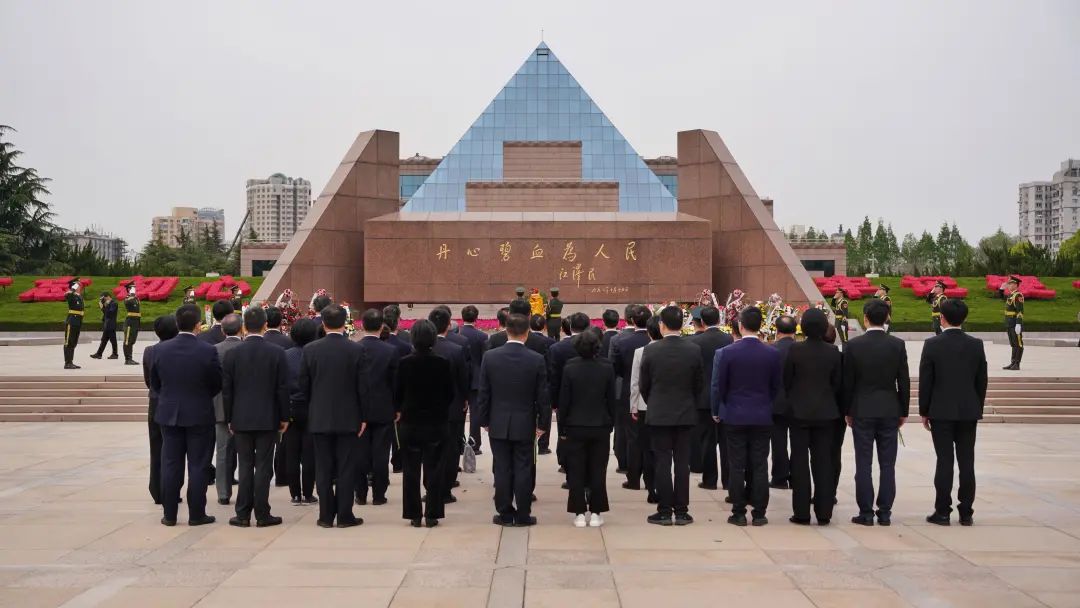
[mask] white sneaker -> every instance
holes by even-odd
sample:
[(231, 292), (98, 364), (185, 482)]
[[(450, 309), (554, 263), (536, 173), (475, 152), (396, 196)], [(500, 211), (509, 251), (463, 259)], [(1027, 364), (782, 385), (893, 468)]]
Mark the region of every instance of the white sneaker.
[(589, 527), (601, 527), (604, 522), (603, 518), (597, 513), (592, 513), (591, 517), (589, 521)]
[(586, 518), (585, 514), (578, 514), (575, 518), (573, 523), (575, 527), (580, 528), (585, 528), (587, 524), (586, 522)]

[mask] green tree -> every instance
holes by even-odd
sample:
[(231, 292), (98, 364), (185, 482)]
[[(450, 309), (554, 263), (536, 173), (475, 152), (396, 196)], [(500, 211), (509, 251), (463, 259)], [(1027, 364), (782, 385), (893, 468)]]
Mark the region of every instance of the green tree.
[(35, 169), (22, 167), (17, 162), (21, 154), (12, 143), (3, 140), (4, 134), (15, 131), (10, 127), (0, 124), (0, 273), (5, 274), (44, 272), (52, 261), (52, 253), (61, 241), (56, 227), (52, 221), (54, 216), (48, 203), (41, 199), (50, 193), (46, 186), (49, 180), (38, 175)]
[(872, 245), (873, 271), (885, 275), (889, 275), (894, 273), (896, 264), (896, 258), (893, 251), (899, 249), (895, 242), (895, 237), (891, 231), (891, 226), (887, 231), (884, 225), (883, 221), (879, 219), (873, 236)]
[(858, 257), (860, 264), (857, 270), (857, 274), (864, 274), (872, 271), (873, 259), (873, 230), (868, 216), (864, 216), (864, 220), (857, 230), (856, 241), (856, 247), (858, 251)]
[(817, 232), (814, 227), (810, 226), (805, 235), (805, 239), (809, 241), (817, 240)]
[(1071, 236), (1070, 238), (1063, 241), (1059, 249), (1059, 257), (1072, 262), (1080, 261), (1080, 230)]

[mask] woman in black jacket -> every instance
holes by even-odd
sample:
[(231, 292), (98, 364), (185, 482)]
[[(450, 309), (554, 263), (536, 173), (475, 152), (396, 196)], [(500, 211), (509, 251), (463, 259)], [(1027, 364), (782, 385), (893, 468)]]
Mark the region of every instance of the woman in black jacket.
[[(803, 525), (809, 525), (811, 500), (819, 525), (827, 525), (831, 519), (836, 493), (836, 474), (834, 466), (834, 438), (837, 422), (841, 417), (842, 367), (841, 355), (835, 346), (828, 344), (824, 338), (830, 325), (823, 311), (813, 308), (806, 311), (801, 320), (801, 328), (806, 337), (806, 341), (791, 345), (785, 360), (784, 371), (784, 386), (790, 410), (792, 508), (794, 513), (790, 522)], [(811, 491), (811, 474), (813, 479), (813, 491)]]
[[(422, 518), (426, 527), (433, 528), (444, 515), (444, 498), (448, 492), (444, 489), (446, 458), (443, 447), (447, 439), (449, 407), (454, 397), (454, 382), (451, 363), (432, 352), (436, 339), (435, 325), (425, 319), (414, 324), (411, 335), (414, 352), (400, 360), (396, 379), (394, 400), (403, 466), (403, 518), (410, 520), (413, 527), (420, 527)], [(427, 491), (426, 503), (421, 505), (421, 468)]]
[(314, 496), (315, 476), (315, 459), (312, 435), (307, 431), (308, 411), (308, 403), (299, 386), (299, 375), (304, 346), (317, 338), (317, 324), (309, 319), (299, 319), (290, 327), (290, 336), (295, 346), (285, 351), (289, 374), (288, 383), (290, 394), (290, 423), (283, 439), (286, 463), (286, 474), (293, 505), (316, 504), (319, 500)]
[[(560, 434), (566, 441), (564, 452), (569, 490), (567, 511), (576, 515), (574, 522), (575, 527), (599, 527), (604, 523), (600, 514), (609, 510), (605, 480), (610, 449), (609, 439), (615, 420), (615, 378), (612, 363), (598, 356), (602, 339), (593, 332), (585, 331), (575, 338), (574, 345), (579, 357), (567, 362), (563, 371), (558, 403)], [(592, 514), (586, 519), (587, 512)]]

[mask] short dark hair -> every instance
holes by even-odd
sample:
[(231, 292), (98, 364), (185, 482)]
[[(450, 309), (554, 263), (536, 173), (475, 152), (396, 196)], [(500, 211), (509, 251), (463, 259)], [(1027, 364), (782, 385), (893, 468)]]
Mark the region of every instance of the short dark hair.
[(467, 305), (462, 309), (461, 313), (463, 322), (468, 323), (474, 323), (478, 319), (479, 313), (478, 308), (473, 305)]
[(942, 314), (951, 326), (957, 327), (961, 326), (968, 316), (968, 307), (962, 298), (949, 298), (940, 305)]
[(778, 334), (792, 335), (796, 333), (797, 324), (794, 318), (790, 315), (781, 315), (776, 322), (776, 330)]
[(527, 316), (531, 314), (531, 307), (526, 299), (518, 298), (510, 302), (509, 307), (509, 312), (512, 314), (521, 314)]
[(571, 332), (575, 333), (579, 333), (583, 332), (589, 328), (591, 324), (591, 320), (588, 315), (582, 312), (578, 312), (573, 314), (569, 317)]
[(539, 332), (543, 331), (546, 327), (546, 318), (542, 315), (537, 314), (530, 317), (530, 329), (533, 331)]
[(612, 309), (606, 309), (602, 314), (602, 319), (605, 327), (612, 330), (618, 326), (619, 318), (618, 312)]
[(113, 296), (112, 292), (107, 291), (103, 291), (101, 294), (102, 299), (103, 298), (112, 298)]
[(561, 330), (564, 335), (568, 336), (572, 334), (572, 331), (570, 325), (570, 318), (571, 317), (567, 316), (562, 318), (560, 325)]
[(318, 335), (318, 325), (314, 320), (306, 318), (302, 318), (293, 323), (290, 329), (290, 336), (296, 346), (301, 348), (317, 339)]
[(163, 315), (158, 317), (154, 320), (153, 327), (154, 332), (160, 341), (165, 341), (173, 338), (177, 336), (179, 332), (177, 324), (177, 320), (175, 315)]
[(660, 330), (660, 326), (661, 322), (659, 317), (650, 317), (646, 322), (646, 329), (647, 333), (652, 340), (660, 340), (663, 336)]
[(719, 309), (713, 306), (705, 306), (700, 312), (701, 321), (707, 326), (714, 326), (719, 324), (720, 317), (720, 313)]
[(801, 328), (804, 335), (809, 339), (824, 339), (829, 324), (826, 315), (822, 310), (815, 308), (810, 308), (803, 313), (801, 320)]
[(648, 321), (652, 314), (651, 310), (646, 306), (635, 305), (635, 307), (632, 318), (634, 326), (638, 328), (645, 328)]
[[(430, 321), (421, 319), (414, 323), (410, 332), (412, 345), (417, 352), (424, 353), (430, 352), (434, 346), (436, 341), (437, 327)], [(435, 310), (432, 314), (442, 311)]]
[(529, 329), (529, 318), (525, 315), (513, 313), (509, 315), (506, 324), (508, 336), (527, 336)]
[(739, 313), (739, 323), (752, 332), (759, 332), (763, 321), (762, 312), (757, 306), (748, 306)]
[(185, 332), (193, 332), (198, 326), (202, 319), (202, 313), (196, 305), (192, 304), (186, 304), (179, 307), (175, 313), (178, 331)]
[(575, 337), (573, 345), (578, 355), (585, 359), (593, 359), (598, 355), (601, 344), (601, 340), (597, 338), (596, 334), (590, 331), (586, 331)]
[(510, 313), (508, 307), (503, 307), (498, 310), (496, 318), (499, 326), (506, 328), (508, 318)]
[(382, 323), (392, 332), (397, 330), (400, 317), (400, 308), (396, 305), (388, 305), (383, 308), (382, 315)]
[(887, 322), (889, 315), (889, 307), (884, 301), (875, 298), (866, 303), (863, 308), (864, 315), (872, 326), (882, 326)]
[(267, 316), (265, 310), (257, 306), (249, 306), (243, 315), (244, 326), (248, 332), (257, 332), (263, 329), (267, 324)]
[(373, 308), (366, 309), (361, 317), (361, 321), (364, 331), (370, 333), (380, 331), (385, 322), (383, 313), (377, 309)]
[(435, 332), (440, 335), (447, 331), (450, 326), (450, 315), (443, 307), (436, 307), (428, 314), (428, 319), (433, 325)]
[(229, 314), (219, 322), (223, 332), (227, 336), (235, 336), (239, 334), (244, 326), (244, 318), (239, 314), (234, 312)]
[(638, 304), (627, 304), (624, 309), (623, 319), (629, 323), (633, 323), (634, 313)]
[(329, 296), (325, 295), (321, 295), (314, 298), (313, 303), (313, 308), (316, 313), (322, 313), (320, 312), (333, 303), (333, 300)]
[(328, 304), (321, 312), (321, 318), (324, 325), (331, 330), (336, 330), (344, 328), (347, 318), (346, 310), (341, 306), (336, 304)]
[(283, 320), (283, 316), (280, 309), (275, 306), (270, 306), (265, 309), (266, 319), (266, 323), (269, 328), (280, 328)]
[(668, 330), (673, 331), (681, 330), (683, 323), (683, 310), (675, 306), (667, 306), (661, 310), (659, 315), (662, 323)]
[(229, 300), (217, 300), (213, 305), (211, 309), (212, 315), (215, 321), (219, 322), (227, 315), (235, 312), (234, 308)]

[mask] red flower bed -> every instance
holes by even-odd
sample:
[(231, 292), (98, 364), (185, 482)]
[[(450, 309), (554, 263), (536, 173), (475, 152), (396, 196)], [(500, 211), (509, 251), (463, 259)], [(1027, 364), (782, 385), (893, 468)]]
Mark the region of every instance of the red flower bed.
[(229, 275), (225, 275), (214, 281), (202, 282), (195, 290), (195, 294), (197, 298), (204, 298), (209, 301), (214, 301), (232, 298), (231, 289), (233, 285), (239, 285), (242, 295), (249, 296), (252, 291), (248, 283), (242, 280), (238, 281)]
[[(496, 332), (500, 330), (497, 319), (478, 319), (473, 325), (482, 331), (491, 332)], [(399, 323), (399, 329), (410, 330), (419, 319), (401, 319)], [(603, 320), (599, 318), (590, 319), (593, 326), (604, 328)], [(621, 319), (618, 326), (621, 330), (627, 324)], [(463, 325), (463, 319), (455, 319), (458, 326)], [(357, 327), (359, 327), (359, 321), (356, 321)]]
[(901, 287), (905, 287), (910, 288), (913, 294), (918, 297), (923, 298), (927, 296), (932, 290), (937, 282), (940, 281), (945, 285), (945, 295), (950, 298), (965, 298), (968, 294), (968, 288), (958, 287), (956, 280), (950, 276), (919, 276), (905, 275), (901, 280)]
[(0, 287), (5, 288), (13, 284), (13, 277), (0, 277)]
[(1074, 288), (1079, 289), (1080, 289), (1080, 280), (1077, 280), (1072, 283), (1072, 284)]
[[(75, 277), (69, 276), (54, 278), (35, 280), (34, 287), (22, 293), (18, 296), (20, 301), (25, 303), (36, 302), (49, 302), (64, 301), (66, 292), (68, 291), (68, 284)], [(93, 282), (89, 279), (79, 279), (84, 288), (90, 286)]]
[(121, 300), (127, 297), (126, 285), (131, 281), (135, 281), (138, 298), (144, 301), (166, 301), (179, 283), (179, 277), (144, 277), (139, 274), (128, 279), (121, 280), (113, 291), (116, 298)]
[[(1056, 298), (1056, 290), (1048, 289), (1037, 277), (1028, 275), (1017, 275), (1020, 280), (1019, 290), (1025, 299), (1042, 299), (1047, 300)], [(1003, 284), (1008, 281), (1009, 277), (1000, 275), (986, 275), (986, 289), (993, 292), (997, 292)], [(1073, 285), (1076, 286), (1079, 281)]]
[(831, 277), (814, 277), (814, 281), (822, 295), (829, 297), (834, 296), (838, 287), (843, 288), (850, 299), (860, 299), (865, 296), (870, 296), (877, 290), (876, 286), (872, 285), (870, 279), (866, 277), (851, 277), (839, 275), (835, 275)]

